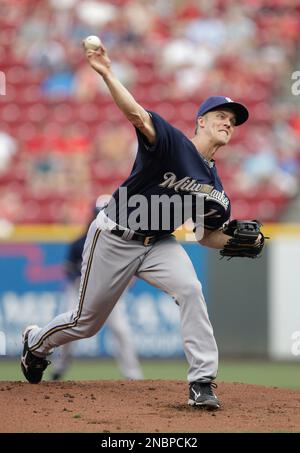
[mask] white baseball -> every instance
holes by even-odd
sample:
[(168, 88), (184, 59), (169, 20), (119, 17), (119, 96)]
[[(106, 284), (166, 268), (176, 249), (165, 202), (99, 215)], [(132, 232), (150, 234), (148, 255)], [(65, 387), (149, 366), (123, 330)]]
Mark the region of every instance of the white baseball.
[(101, 41), (98, 36), (91, 35), (84, 39), (84, 45), (86, 49), (97, 50), (101, 45)]

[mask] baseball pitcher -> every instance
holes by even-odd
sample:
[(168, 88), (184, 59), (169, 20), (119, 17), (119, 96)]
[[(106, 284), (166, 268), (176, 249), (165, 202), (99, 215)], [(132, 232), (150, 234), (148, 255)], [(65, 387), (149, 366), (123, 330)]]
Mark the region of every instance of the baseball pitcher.
[[(236, 227), (223, 230), (223, 225), (230, 220), (230, 203), (218, 175), (214, 159), (223, 146), (228, 144), (236, 127), (242, 125), (248, 118), (248, 111), (246, 107), (223, 96), (211, 96), (203, 102), (196, 113), (196, 129), (193, 137), (189, 138), (157, 114), (142, 107), (114, 75), (106, 48), (101, 44), (98, 50), (85, 49), (88, 64), (101, 76), (117, 106), (133, 126), (137, 134), (138, 150), (131, 174), (115, 192), (109, 205), (90, 226), (84, 248), (79, 300), (75, 310), (58, 316), (42, 328), (35, 326), (28, 326), (23, 333), (23, 352), (21, 362), (23, 373), (29, 382), (36, 383), (41, 381), (44, 369), (48, 366), (47, 355), (56, 347), (74, 340), (94, 335), (102, 326), (133, 276), (140, 278), (170, 294), (179, 305), (182, 338), (184, 349), (189, 366), (188, 373), (189, 391), (188, 404), (194, 407), (215, 410), (220, 407), (220, 402), (214, 392), (215, 383), (218, 367), (218, 351), (201, 286), (189, 256), (172, 234), (175, 228), (186, 221), (185, 215), (181, 215), (186, 203), (191, 205), (192, 215), (186, 214), (194, 220), (196, 237), (200, 245), (222, 250), (227, 257), (232, 249), (239, 248), (240, 256), (245, 256), (248, 249), (253, 250), (253, 256), (258, 255), (262, 247), (262, 236), (259, 230), (247, 240), (247, 235), (236, 235)], [(173, 200), (162, 209), (157, 203), (158, 196)], [(240, 248), (239, 236), (244, 239)]]

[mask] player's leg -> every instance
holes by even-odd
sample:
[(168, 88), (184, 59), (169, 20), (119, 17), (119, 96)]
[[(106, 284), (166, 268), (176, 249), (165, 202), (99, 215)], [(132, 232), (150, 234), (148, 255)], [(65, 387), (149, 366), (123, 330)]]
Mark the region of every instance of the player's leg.
[(23, 358), (26, 356), (26, 350), (35, 356), (43, 358), (51, 352), (53, 348), (77, 339), (89, 337), (95, 334), (102, 326), (134, 274), (140, 262), (140, 258), (145, 252), (144, 247), (133, 241), (127, 242), (116, 236), (106, 231), (101, 232), (94, 221), (89, 230), (83, 254), (82, 275), (78, 305), (76, 309), (60, 315), (50, 322), (43, 328), (36, 328), (28, 329), (25, 336)]
[(114, 337), (116, 345), (115, 353), (117, 362), (123, 377), (126, 379), (143, 379), (143, 375), (133, 341), (132, 335), (133, 335), (126, 312), (124, 304), (121, 297), (121, 300), (115, 306), (108, 318), (107, 323)]
[(204, 385), (204, 390), (211, 392), (211, 386), (205, 387), (205, 383), (209, 383), (217, 376), (218, 362), (218, 351), (211, 324), (209, 319), (200, 281), (198, 279), (194, 268), (190, 259), (182, 246), (178, 243), (173, 236), (155, 243), (149, 252), (145, 257), (137, 273), (137, 276), (170, 294), (176, 301), (179, 306), (180, 312), (180, 319), (184, 350), (189, 364), (188, 379), (189, 383), (200, 382)]

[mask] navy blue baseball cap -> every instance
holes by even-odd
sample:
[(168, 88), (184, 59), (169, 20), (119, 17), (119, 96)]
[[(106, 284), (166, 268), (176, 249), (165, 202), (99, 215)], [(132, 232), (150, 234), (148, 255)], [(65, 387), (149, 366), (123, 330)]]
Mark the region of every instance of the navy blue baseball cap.
[(197, 114), (197, 118), (201, 116), (210, 111), (224, 107), (228, 108), (234, 112), (236, 117), (236, 127), (246, 122), (249, 116), (249, 113), (247, 109), (244, 105), (240, 103), (234, 102), (231, 98), (222, 96), (211, 96), (204, 101), (200, 106)]

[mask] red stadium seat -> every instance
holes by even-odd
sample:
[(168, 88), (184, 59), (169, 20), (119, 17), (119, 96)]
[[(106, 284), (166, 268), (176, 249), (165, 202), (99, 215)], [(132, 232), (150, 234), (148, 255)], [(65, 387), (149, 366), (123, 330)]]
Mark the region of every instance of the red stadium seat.
[[(255, 127), (265, 125), (267, 131), (282, 129), (285, 134), (285, 120), (291, 139), (297, 136), (297, 126), (289, 128), (288, 119), (277, 118), (273, 100), (283, 95), (280, 90), (287, 79), (296, 55), (300, 25), (300, 11), (297, 2), (286, 1), (287, 6), (278, 0), (270, 0), (265, 10), (262, 0), (252, 2), (251, 14), (248, 19), (255, 30), (255, 39), (245, 43), (242, 55), (237, 41), (227, 51), (221, 46), (216, 51), (202, 83), (197, 91), (182, 98), (182, 94), (176, 91), (177, 82), (175, 70), (171, 73), (162, 65), (161, 52), (168, 40), (177, 39), (178, 32), (187, 39), (190, 21), (207, 13), (190, 5), (177, 9), (171, 4), (163, 11), (151, 6), (151, 17), (144, 33), (139, 23), (130, 31), (127, 27), (130, 22), (122, 8), (129, 0), (114, 0), (120, 11), (120, 27), (114, 28), (115, 24), (102, 32), (111, 37), (110, 45), (113, 49), (117, 42), (127, 62), (135, 67), (137, 79), (130, 89), (139, 103), (150, 110), (157, 112), (190, 137), (193, 130), (197, 110), (201, 101), (213, 92), (226, 93), (234, 98), (234, 93), (250, 109), (250, 121), (244, 126), (236, 129), (232, 140), (233, 154), (222, 153), (218, 165), (226, 190), (232, 197), (233, 216), (243, 218), (260, 217), (264, 220), (276, 220), (289, 201), (273, 183), (253, 188), (246, 193), (236, 184), (238, 173), (245, 157), (255, 151), (251, 135), (257, 131)], [(16, 8), (17, 0), (10, 15), (2, 14), (0, 18), (1, 39), (0, 58), (0, 70), (6, 74), (6, 96), (0, 96), (0, 130), (8, 133), (18, 140), (18, 150), (7, 173), (1, 175), (1, 188), (7, 185), (23, 196), (25, 205), (22, 222), (54, 222), (76, 217), (80, 211), (80, 202), (74, 211), (68, 209), (68, 204), (75, 196), (70, 187), (63, 195), (58, 192), (50, 196), (40, 193), (33, 200), (26, 192), (26, 186), (30, 186), (29, 176), (13, 170), (25, 168), (24, 160), (36, 159), (47, 147), (69, 153), (72, 159), (72, 143), (76, 143), (76, 138), (71, 135), (69, 147), (67, 142), (68, 126), (73, 130), (77, 128), (79, 137), (89, 137), (95, 148), (99, 145), (97, 139), (114, 124), (131, 126), (108, 94), (96, 89), (93, 99), (81, 99), (80, 94), (57, 100), (49, 99), (42, 91), (42, 83), (52, 73), (61, 69), (61, 63), (51, 51), (47, 57), (49, 66), (34, 67), (30, 64), (34, 39), (27, 28), (31, 18), (34, 8)], [(87, 143), (83, 148), (90, 153), (89, 171), (92, 179), (86, 182), (92, 194), (112, 192), (125, 176), (126, 165), (122, 166), (124, 171), (111, 170), (107, 162), (99, 162), (100, 150), (90, 150)], [(49, 21), (50, 39), (60, 44), (68, 56), (66, 61), (78, 81), (85, 62), (82, 53), (74, 47), (74, 39), (68, 40), (64, 34), (73, 33), (69, 26), (63, 31), (55, 26), (51, 2), (41, 2)], [(221, 20), (230, 13), (230, 3), (222, 0), (213, 13)], [(299, 149), (295, 150), (295, 167), (297, 163)], [(265, 54), (267, 63), (259, 65)], [(82, 24), (77, 16), (76, 25), (80, 28)], [(123, 36), (128, 37), (126, 43), (121, 41)], [(277, 152), (274, 133), (274, 152)], [(172, 18), (172, 28), (167, 21)], [(234, 7), (239, 8), (238, 1)]]

